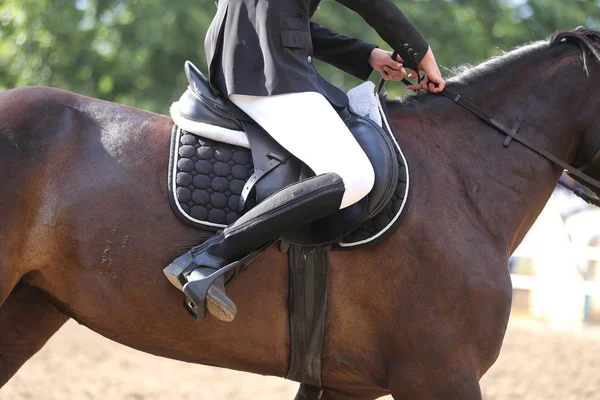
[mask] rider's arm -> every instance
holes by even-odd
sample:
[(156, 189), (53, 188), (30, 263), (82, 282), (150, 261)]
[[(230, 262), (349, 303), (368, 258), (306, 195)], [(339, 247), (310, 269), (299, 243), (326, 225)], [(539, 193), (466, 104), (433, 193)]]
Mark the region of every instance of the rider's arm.
[(405, 67), (416, 70), (429, 49), (429, 45), (418, 30), (400, 10), (392, 0), (335, 0), (358, 13), (368, 24), (374, 28), (381, 37), (395, 50), (396, 50), (404, 61), (403, 63)]
[(367, 80), (373, 69), (369, 63), (370, 56), (373, 50), (376, 46), (363, 41), (339, 34), (331, 31), (312, 21), (310, 25), (314, 57), (335, 66), (344, 71), (363, 80)]

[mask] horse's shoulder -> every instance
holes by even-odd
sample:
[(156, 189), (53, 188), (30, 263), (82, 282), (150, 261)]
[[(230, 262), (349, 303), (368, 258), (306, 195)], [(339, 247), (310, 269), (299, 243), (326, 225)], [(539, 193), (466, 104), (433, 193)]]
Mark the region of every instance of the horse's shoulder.
[(19, 149), (40, 148), (55, 136), (51, 133), (58, 130), (47, 129), (49, 127), (59, 127), (63, 125), (65, 113), (69, 108), (65, 106), (72, 100), (73, 94), (63, 90), (39, 86), (13, 88), (0, 93), (0, 135), (10, 139)]
[(5, 103), (19, 103), (23, 105), (30, 105), (44, 103), (57, 103), (67, 101), (72, 99), (77, 95), (68, 91), (56, 88), (44, 86), (26, 86), (10, 89), (0, 93), (0, 102)]
[(77, 111), (86, 111), (92, 108), (98, 110), (109, 110), (112, 112), (119, 110), (130, 113), (149, 116), (166, 117), (151, 112), (120, 104), (87, 96), (52, 87), (42, 86), (26, 86), (0, 92), (0, 104), (11, 104), (25, 111), (33, 109), (39, 111), (40, 107), (50, 107), (54, 106)]

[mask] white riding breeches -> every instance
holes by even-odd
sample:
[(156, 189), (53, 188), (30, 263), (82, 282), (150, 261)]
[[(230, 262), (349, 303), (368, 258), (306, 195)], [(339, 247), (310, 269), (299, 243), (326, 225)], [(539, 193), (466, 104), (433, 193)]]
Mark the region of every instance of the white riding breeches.
[(359, 201), (371, 191), (375, 181), (374, 171), (369, 159), (335, 110), (322, 94), (314, 92), (306, 92), (267, 96), (230, 95), (230, 100), (252, 118), (281, 145), (296, 157), (305, 163), (318, 175), (324, 173), (336, 173), (343, 179), (345, 191), (340, 208), (345, 208)]

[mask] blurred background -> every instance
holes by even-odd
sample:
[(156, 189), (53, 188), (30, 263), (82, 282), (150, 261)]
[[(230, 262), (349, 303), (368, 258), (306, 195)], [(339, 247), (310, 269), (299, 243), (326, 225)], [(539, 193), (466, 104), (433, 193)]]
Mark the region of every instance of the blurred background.
[[(183, 70), (184, 61), (190, 59), (206, 72), (206, 65), (203, 46), (205, 32), (216, 10), (214, 0), (0, 0), (0, 90), (25, 85), (48, 85), (161, 113), (167, 113), (171, 102), (177, 99), (186, 86)], [(596, 0), (409, 0), (397, 2), (422, 32), (433, 48), (439, 63), (448, 68), (470, 63), (476, 63), (526, 42), (544, 39), (557, 29), (569, 29), (583, 25), (589, 28), (600, 28), (600, 2)], [(333, 0), (324, 0), (314, 19), (333, 30), (369, 41), (383, 48), (389, 48), (362, 19)], [(333, 68), (319, 64), (320, 71), (334, 84), (348, 89), (357, 84), (356, 80)]]
[[(165, 114), (186, 87), (182, 65), (188, 58), (206, 71), (203, 43), (204, 34), (216, 10), (215, 0), (0, 0), (0, 90), (27, 85), (48, 85)], [(482, 380), (485, 399), (600, 399), (600, 288), (599, 284), (600, 238), (600, 211), (590, 207), (562, 188), (558, 188), (533, 228), (510, 262), (514, 288), (513, 314), (500, 359)], [(162, 359), (135, 351), (104, 339), (71, 321), (0, 391), (0, 399), (154, 399), (293, 399), (297, 385), (290, 382)], [(427, 38), (447, 76), (458, 66), (477, 63), (527, 42), (546, 38), (556, 30), (583, 26), (600, 30), (600, 0), (409, 0), (397, 2)], [(331, 0), (324, 0), (314, 19), (331, 29), (387, 47), (360, 17)], [(321, 72), (333, 83), (347, 90), (360, 82), (325, 64), (317, 64)], [(405, 94), (399, 85), (389, 85), (392, 97)]]

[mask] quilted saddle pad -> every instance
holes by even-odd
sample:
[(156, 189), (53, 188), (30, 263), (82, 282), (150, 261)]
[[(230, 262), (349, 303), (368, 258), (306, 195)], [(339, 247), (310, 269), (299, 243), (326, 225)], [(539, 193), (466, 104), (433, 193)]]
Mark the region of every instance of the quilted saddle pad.
[[(169, 194), (171, 206), (178, 217), (185, 223), (201, 229), (214, 231), (221, 229), (234, 222), (246, 211), (256, 205), (255, 197), (250, 196), (244, 210), (239, 209), (240, 196), (247, 180), (254, 173), (250, 149), (219, 142), (196, 135), (174, 126), (172, 133), (169, 175)], [(407, 210), (407, 202), (409, 191), (409, 173), (406, 159), (388, 123), (387, 116), (379, 98), (377, 102), (383, 117), (384, 128), (394, 144), (400, 171), (396, 188), (392, 198), (379, 214), (361, 224), (359, 228), (344, 237), (338, 248), (355, 248), (371, 244), (386, 237), (400, 224)]]

